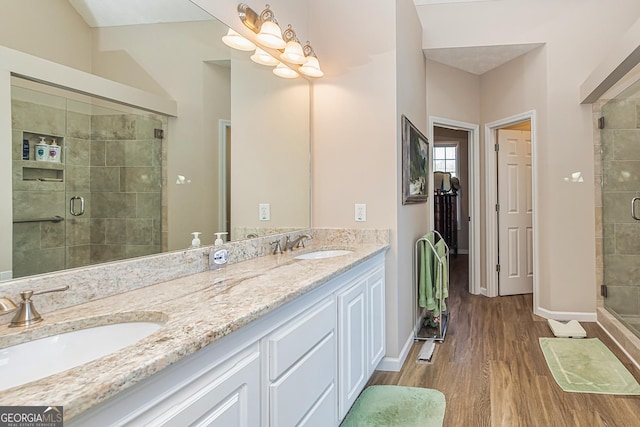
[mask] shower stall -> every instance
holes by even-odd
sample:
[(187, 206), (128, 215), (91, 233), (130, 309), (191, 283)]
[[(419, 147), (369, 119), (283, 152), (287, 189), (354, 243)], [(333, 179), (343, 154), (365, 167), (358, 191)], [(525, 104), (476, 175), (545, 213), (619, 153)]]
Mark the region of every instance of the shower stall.
[(640, 80), (629, 87), (601, 107), (599, 125), (600, 130), (602, 187), (602, 260), (603, 264), (602, 281), (602, 295), (605, 308), (636, 336), (640, 337)]
[(126, 106), (13, 77), (11, 89), (12, 135), (12, 168), (13, 239), (12, 264), (14, 278), (156, 253), (163, 250), (162, 218), (163, 158), (163, 136), (167, 126), (167, 117)]

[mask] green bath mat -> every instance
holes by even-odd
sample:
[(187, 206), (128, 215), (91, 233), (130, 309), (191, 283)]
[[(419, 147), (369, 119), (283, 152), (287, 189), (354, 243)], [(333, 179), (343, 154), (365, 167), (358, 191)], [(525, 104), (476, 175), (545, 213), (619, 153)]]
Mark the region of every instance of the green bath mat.
[(340, 427), (441, 427), (443, 423), (445, 410), (445, 396), (438, 390), (411, 387), (393, 386), (372, 386), (365, 389), (358, 398)]
[(640, 386), (633, 376), (607, 347), (599, 339), (539, 338), (541, 348), (555, 380), (564, 391), (569, 392), (628, 395), (640, 395)]

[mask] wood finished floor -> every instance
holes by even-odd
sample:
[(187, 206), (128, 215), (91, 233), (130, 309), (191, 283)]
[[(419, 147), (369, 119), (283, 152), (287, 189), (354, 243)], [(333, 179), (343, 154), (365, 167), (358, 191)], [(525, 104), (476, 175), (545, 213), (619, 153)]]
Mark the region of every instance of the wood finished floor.
[[(428, 364), (415, 362), (422, 343), (414, 344), (401, 372), (376, 371), (368, 385), (401, 385), (438, 389), (446, 395), (445, 426), (542, 426), (627, 427), (640, 426), (640, 396), (617, 396), (563, 392), (551, 376), (538, 342), (538, 337), (553, 337), (545, 319), (532, 314), (532, 295), (490, 298), (468, 294), (468, 257), (460, 255), (451, 261), (450, 295), (448, 303), (451, 319), (445, 342), (437, 345), (432, 362)], [(640, 382), (640, 373), (596, 323), (581, 323), (590, 338), (600, 338)]]

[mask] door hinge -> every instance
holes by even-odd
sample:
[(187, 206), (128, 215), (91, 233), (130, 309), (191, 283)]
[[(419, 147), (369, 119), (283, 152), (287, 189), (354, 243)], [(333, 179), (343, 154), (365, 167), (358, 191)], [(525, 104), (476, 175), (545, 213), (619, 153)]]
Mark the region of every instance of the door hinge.
[(496, 264), (496, 272), (500, 272), (500, 264)]
[(469, 215), (468, 220), (469, 223), (471, 221), (471, 217)]
[(498, 152), (499, 150), (499, 143), (496, 143), (495, 146), (495, 151)]
[(156, 129), (158, 128), (154, 129), (154, 138), (157, 139), (163, 139), (164, 137), (164, 133), (163, 129)]
[(500, 210), (500, 206), (498, 202), (495, 207), (496, 211), (497, 212), (501, 211)]
[(606, 299), (607, 295), (607, 286), (605, 285), (601, 285), (601, 296), (605, 297)]
[(603, 130), (605, 126), (605, 120), (604, 116), (600, 116), (598, 120), (598, 129)]

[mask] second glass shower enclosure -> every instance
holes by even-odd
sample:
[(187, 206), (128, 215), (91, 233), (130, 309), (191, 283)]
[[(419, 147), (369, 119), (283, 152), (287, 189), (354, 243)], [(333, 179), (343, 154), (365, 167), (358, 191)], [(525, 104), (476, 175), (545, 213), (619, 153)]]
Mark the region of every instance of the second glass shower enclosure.
[(601, 134), (602, 174), (602, 204), (603, 260), (604, 302), (605, 308), (620, 320), (631, 331), (640, 338), (640, 82), (636, 82), (601, 108), (604, 125)]
[(12, 82), (12, 130), (13, 278), (161, 252), (162, 248), (162, 136), (167, 126), (167, 117), (14, 78)]

